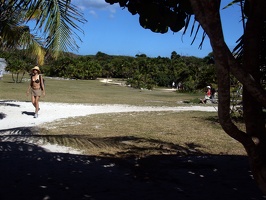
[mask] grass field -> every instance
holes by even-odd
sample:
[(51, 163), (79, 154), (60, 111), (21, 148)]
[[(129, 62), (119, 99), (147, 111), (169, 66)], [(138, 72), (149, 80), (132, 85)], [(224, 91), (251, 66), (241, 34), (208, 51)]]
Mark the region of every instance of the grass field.
[[(153, 112), (106, 114), (100, 114), (66, 119), (43, 125), (37, 131), (38, 135), (32, 137), (36, 139), (41, 137), (48, 142), (77, 148), (83, 150), (85, 154), (123, 157), (134, 156), (144, 156), (156, 154), (174, 154), (183, 155), (194, 154), (237, 155), (246, 155), (243, 147), (237, 142), (225, 134), (218, 122), (217, 112), (169, 112)], [(80, 103), (101, 104), (124, 104), (144, 106), (184, 106), (183, 101), (189, 102), (202, 97), (202, 94), (188, 94), (180, 93), (164, 88), (156, 88), (152, 91), (135, 89), (110, 83), (101, 82), (98, 80), (62, 80), (45, 77), (46, 87), (46, 97), (40, 101), (53, 102)], [(26, 95), (26, 90), (29, 83), (27, 78), (21, 83), (12, 83), (10, 75), (6, 75), (0, 82), (1, 99), (25, 101), (31, 100)], [(122, 79), (115, 82), (123, 83)]]
[[(98, 80), (68, 80), (45, 77), (46, 97), (42, 99), (42, 101), (53, 102), (80, 103), (105, 104), (124, 104), (146, 106), (177, 106), (180, 101), (187, 100), (187, 101), (202, 97), (202, 94), (187, 94), (164, 90), (165, 88), (156, 88), (153, 90), (145, 90), (135, 89), (128, 87), (122, 87), (118, 85), (110, 83), (102, 82)], [(1, 94), (0, 99), (13, 99), (22, 101), (29, 100), (26, 95), (26, 91), (29, 83), (29, 77), (26, 76), (22, 83), (14, 83), (10, 75), (6, 75), (2, 81), (0, 81)], [(115, 82), (122, 83), (125, 81), (119, 80)]]

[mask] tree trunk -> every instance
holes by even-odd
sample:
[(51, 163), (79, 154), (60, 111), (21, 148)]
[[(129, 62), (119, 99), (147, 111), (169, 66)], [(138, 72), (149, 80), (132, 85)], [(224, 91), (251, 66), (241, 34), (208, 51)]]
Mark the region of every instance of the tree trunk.
[(16, 82), (14, 77), (14, 73), (12, 71), (12, 79), (14, 82), (15, 84)]
[[(246, 130), (247, 134), (251, 136), (256, 145), (254, 150), (256, 155), (252, 155), (251, 159), (252, 167), (253, 174), (259, 185), (264, 191), (266, 186), (265, 182), (266, 174), (266, 141), (265, 120), (263, 112), (263, 107), (247, 90), (245, 85), (243, 88), (243, 104), (244, 118), (246, 126)], [(261, 43), (263, 34), (264, 22), (264, 14), (266, 6), (265, 0), (257, 0), (255, 1), (250, 1), (249, 4), (250, 4), (248, 14), (249, 12), (244, 38), (244, 48), (243, 67), (254, 79), (259, 85), (260, 83), (261, 75), (260, 71), (260, 67)]]
[[(251, 168), (255, 179), (260, 189), (266, 194), (266, 142), (265, 123), (262, 110), (262, 106), (266, 106), (266, 97), (265, 92), (261, 86), (259, 80), (259, 65), (258, 61), (259, 49), (260, 46), (258, 42), (260, 40), (261, 28), (257, 28), (262, 25), (258, 18), (263, 20), (263, 16), (265, 9), (265, 0), (258, 0), (252, 1), (256, 6), (251, 5), (250, 13), (252, 14), (247, 25), (247, 29), (245, 33), (244, 46), (244, 52), (243, 66), (236, 61), (226, 44), (223, 35), (219, 10), (220, 8), (220, 0), (190, 0), (196, 19), (200, 24), (210, 39), (215, 59), (215, 65), (217, 69), (218, 87), (219, 91), (218, 96), (219, 100), (218, 107), (218, 113), (220, 124), (227, 134), (241, 143), (245, 148), (250, 161)], [(230, 72), (244, 85), (244, 96), (243, 98), (245, 122), (246, 126), (246, 133), (238, 129), (231, 120), (230, 115)]]
[(17, 72), (16, 77), (16, 82), (17, 84), (19, 82), (18, 78), (19, 80), (19, 72)]
[(21, 77), (20, 82), (21, 84), (24, 77), (25, 73), (25, 72), (26, 71), (24, 71)]

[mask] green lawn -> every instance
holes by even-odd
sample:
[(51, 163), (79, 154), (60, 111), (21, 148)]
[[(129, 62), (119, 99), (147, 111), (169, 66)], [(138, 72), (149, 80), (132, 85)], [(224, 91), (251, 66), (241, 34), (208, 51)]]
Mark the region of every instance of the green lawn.
[[(48, 77), (45, 77), (46, 93), (46, 97), (41, 99), (42, 101), (51, 102), (83, 103), (102, 104), (123, 104), (153, 106), (176, 106), (182, 101), (187, 100), (191, 100), (196, 98), (200, 98), (204, 95), (200, 94), (187, 94), (164, 90), (165, 88), (156, 88), (152, 91), (148, 90), (133, 89), (133, 88), (102, 82), (98, 80), (64, 80), (52, 79)], [(10, 99), (24, 101), (30, 98), (26, 96), (26, 92), (29, 82), (29, 77), (25, 78), (22, 83), (13, 83), (10, 75), (6, 75), (2, 81), (0, 81), (0, 88), (1, 94), (0, 99)], [(121, 80), (115, 80), (118, 82), (124, 82)]]

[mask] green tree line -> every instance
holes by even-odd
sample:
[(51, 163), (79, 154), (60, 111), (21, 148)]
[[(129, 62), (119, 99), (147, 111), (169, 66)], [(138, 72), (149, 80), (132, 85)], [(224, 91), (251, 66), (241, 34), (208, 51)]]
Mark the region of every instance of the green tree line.
[[(126, 80), (128, 85), (130, 85), (135, 88), (144, 88), (151, 89), (156, 86), (165, 87), (171, 86), (173, 82), (182, 84), (184, 91), (194, 91), (203, 88), (208, 84), (212, 84), (216, 82), (216, 74), (211, 54), (210, 54), (204, 58), (199, 58), (192, 56), (180, 56), (174, 50), (171, 54), (170, 58), (159, 56), (155, 58), (148, 57), (144, 54), (136, 55), (135, 57), (125, 56), (120, 56), (108, 55), (99, 51), (96, 55), (90, 55), (82, 56), (69, 53), (56, 59), (47, 58), (44, 65), (41, 67), (43, 75), (53, 77), (61, 77), (73, 79), (79, 79), (88, 80), (100, 78), (120, 78)], [(27, 74), (34, 65), (34, 60), (26, 51), (20, 50), (9, 52), (0, 51), (0, 57), (5, 58), (8, 64), (6, 69), (11, 72), (14, 78), (14, 82), (20, 82), (25, 74)]]

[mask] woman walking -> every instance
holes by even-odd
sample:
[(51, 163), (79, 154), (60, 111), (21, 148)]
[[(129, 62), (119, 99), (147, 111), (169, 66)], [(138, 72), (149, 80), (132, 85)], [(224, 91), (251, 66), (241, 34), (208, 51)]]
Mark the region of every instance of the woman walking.
[(27, 97), (29, 94), (31, 90), (31, 99), (32, 103), (35, 108), (35, 111), (34, 118), (37, 118), (38, 116), (38, 112), (40, 109), (39, 104), (39, 100), (41, 96), (42, 93), (44, 97), (45, 95), (45, 89), (43, 79), (41, 75), (40, 74), (40, 70), (38, 66), (36, 66), (31, 69), (31, 79), (30, 84), (27, 91)]

